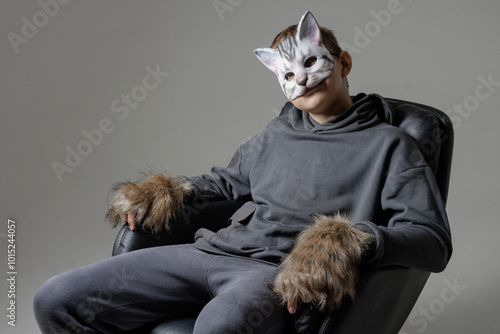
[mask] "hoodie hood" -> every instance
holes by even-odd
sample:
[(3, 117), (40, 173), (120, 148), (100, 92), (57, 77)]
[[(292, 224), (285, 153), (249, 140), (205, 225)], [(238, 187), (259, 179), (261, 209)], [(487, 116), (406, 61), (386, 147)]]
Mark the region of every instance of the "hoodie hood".
[(368, 95), (361, 93), (353, 98), (354, 103), (351, 107), (341, 114), (321, 124), (314, 124), (311, 120), (308, 112), (304, 111), (298, 109), (290, 103), (291, 107), (288, 113), (288, 119), (292, 127), (297, 130), (318, 133), (341, 133), (358, 131), (372, 127), (381, 122), (392, 124), (393, 116), (393, 111), (389, 104), (384, 98), (377, 94), (372, 94)]

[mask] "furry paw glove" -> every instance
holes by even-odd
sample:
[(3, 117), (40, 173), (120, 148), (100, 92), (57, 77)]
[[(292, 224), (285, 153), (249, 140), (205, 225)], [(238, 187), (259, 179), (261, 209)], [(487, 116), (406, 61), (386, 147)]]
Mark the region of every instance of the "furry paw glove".
[(156, 174), (152, 174), (146, 176), (142, 181), (135, 183), (130, 182), (118, 183), (113, 186), (107, 217), (115, 227), (121, 220), (121, 216), (129, 212), (134, 213), (136, 222), (144, 229), (152, 231), (154, 233), (159, 233), (163, 228), (170, 229), (168, 223), (173, 216), (180, 211), (186, 197), (192, 192), (193, 188), (192, 184), (182, 178), (170, 175)]
[(300, 233), (290, 254), (286, 257), (281, 265), (280, 270), (274, 281), (274, 290), (285, 304), (289, 300), (296, 300), (300, 299), (305, 302), (310, 302), (314, 304), (321, 310), (338, 307), (345, 296), (355, 297), (355, 290), (358, 267), (363, 252), (367, 250), (374, 236), (358, 229), (344, 216), (338, 214), (333, 217), (318, 215), (313, 224)]

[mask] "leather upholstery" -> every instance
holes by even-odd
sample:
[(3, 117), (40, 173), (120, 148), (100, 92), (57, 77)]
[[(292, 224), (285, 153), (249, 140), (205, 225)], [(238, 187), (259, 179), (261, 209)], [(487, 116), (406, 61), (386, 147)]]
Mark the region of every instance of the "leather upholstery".
[[(302, 316), (301, 321), (308, 321), (308, 317), (313, 317), (317, 327), (310, 333), (327, 334), (383, 334), (398, 333), (412, 309), (430, 274), (424, 271), (396, 266), (391, 266), (375, 270), (362, 268), (358, 284), (356, 302), (346, 301), (339, 310), (325, 314), (314, 313)], [(393, 99), (386, 99), (395, 111), (394, 119), (386, 121), (401, 128), (411, 136), (434, 173), (439, 188), (444, 201), (447, 201), (453, 146), (453, 128), (450, 120), (446, 114), (434, 108), (421, 104)], [(161, 245), (190, 242), (196, 230), (202, 226), (217, 229), (225, 226), (229, 217), (243, 203), (235, 201), (225, 201), (221, 202), (211, 202), (196, 214), (190, 216), (189, 224), (179, 224), (173, 233), (160, 239), (141, 231), (131, 232), (127, 225), (123, 226), (118, 235), (113, 250), (113, 255), (119, 254), (137, 249)], [(195, 318), (170, 320), (141, 329), (136, 333), (167, 334), (183, 334), (192, 333)], [(289, 101), (282, 109), (282, 114), (287, 113), (292, 106)]]
[(400, 127), (414, 139), (421, 150), (427, 162), (433, 171), (444, 202), (447, 201), (451, 169), (454, 139), (454, 133), (451, 121), (445, 113), (435, 108), (421, 104), (394, 99), (387, 99), (390, 103), (395, 112), (396, 117), (393, 125)]
[(112, 254), (114, 256), (135, 250), (144, 248), (167, 245), (189, 243), (194, 242), (194, 235), (197, 230), (202, 227), (211, 227), (214, 231), (229, 225), (228, 221), (232, 214), (245, 202), (239, 201), (215, 201), (208, 203), (203, 209), (198, 209), (188, 216), (189, 221), (186, 223), (184, 217), (176, 217), (180, 222), (174, 226), (171, 232), (158, 237), (139, 229), (133, 232), (128, 227), (126, 224), (120, 230), (115, 241)]

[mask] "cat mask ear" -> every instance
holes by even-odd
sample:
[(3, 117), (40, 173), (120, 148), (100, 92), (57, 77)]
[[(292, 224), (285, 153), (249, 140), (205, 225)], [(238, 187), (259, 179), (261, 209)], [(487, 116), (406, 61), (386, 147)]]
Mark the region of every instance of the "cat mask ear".
[(301, 19), (299, 23), (297, 28), (299, 40), (309, 40), (313, 42), (317, 43), (318, 47), (322, 45), (321, 35), (321, 31), (319, 25), (314, 17), (311, 12), (307, 11), (306, 12)]
[(277, 63), (279, 55), (277, 49), (267, 48), (259, 48), (254, 50), (254, 53), (265, 66), (272, 71), (277, 75), (278, 75), (277, 70), (278, 72), (278, 65)]
[(302, 17), (298, 25), (296, 34), (283, 40), (276, 49), (268, 48), (263, 48), (255, 49), (254, 52), (261, 62), (268, 68), (276, 74), (281, 85), (283, 91), (289, 100), (293, 100), (298, 97), (317, 86), (320, 82), (332, 74), (334, 66), (334, 62), (330, 53), (324, 46), (321, 39), (321, 31), (319, 26), (313, 15), (308, 10)]

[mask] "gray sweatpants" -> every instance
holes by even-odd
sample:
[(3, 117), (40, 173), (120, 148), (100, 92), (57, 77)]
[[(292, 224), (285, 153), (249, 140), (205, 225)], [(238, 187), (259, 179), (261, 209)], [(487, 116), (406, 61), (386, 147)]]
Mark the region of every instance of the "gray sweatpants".
[(38, 291), (34, 300), (34, 312), (42, 333), (114, 333), (139, 327), (153, 321), (199, 314), (195, 326), (194, 333), (279, 333), (289, 319), (285, 308), (280, 306), (269, 286), (277, 272), (276, 266), (252, 260), (209, 254), (189, 245), (177, 245), (144, 249), (124, 254), (60, 274), (48, 280)]

